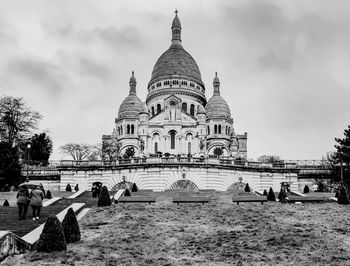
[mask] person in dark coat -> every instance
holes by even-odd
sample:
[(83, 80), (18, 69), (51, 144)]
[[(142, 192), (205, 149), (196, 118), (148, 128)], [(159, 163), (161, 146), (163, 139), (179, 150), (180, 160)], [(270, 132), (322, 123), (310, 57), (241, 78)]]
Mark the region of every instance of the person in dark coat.
[(41, 189), (40, 190), (40, 186), (35, 186), (37, 187), (34, 187), (30, 194), (30, 206), (32, 207), (33, 215), (33, 220), (37, 219), (38, 220), (39, 218), (42, 205), (42, 202), (44, 198), (44, 195)]
[(30, 200), (29, 196), (29, 192), (26, 185), (20, 187), (16, 197), (17, 198), (18, 212), (19, 216), (19, 220), (24, 220), (26, 217), (27, 212), (28, 208), (29, 200)]
[(8, 184), (4, 184), (6, 185), (3, 187), (3, 192), (9, 192), (10, 190), (10, 188)]
[(91, 192), (92, 190), (92, 197), (95, 198), (97, 197), (97, 188), (96, 184), (93, 184), (92, 187)]

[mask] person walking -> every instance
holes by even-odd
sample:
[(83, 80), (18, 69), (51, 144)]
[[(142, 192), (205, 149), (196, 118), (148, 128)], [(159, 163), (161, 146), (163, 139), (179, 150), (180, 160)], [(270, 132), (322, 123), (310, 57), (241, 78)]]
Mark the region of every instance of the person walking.
[(33, 220), (37, 219), (38, 220), (39, 218), (42, 205), (42, 203), (44, 196), (42, 191), (40, 188), (40, 186), (35, 186), (37, 187), (34, 187), (30, 194), (30, 205), (32, 208), (33, 218), (32, 218)]
[(26, 217), (27, 212), (28, 208), (29, 200), (30, 200), (29, 196), (29, 192), (26, 185), (19, 187), (19, 190), (16, 197), (17, 198), (18, 212), (19, 216), (19, 220), (24, 220)]

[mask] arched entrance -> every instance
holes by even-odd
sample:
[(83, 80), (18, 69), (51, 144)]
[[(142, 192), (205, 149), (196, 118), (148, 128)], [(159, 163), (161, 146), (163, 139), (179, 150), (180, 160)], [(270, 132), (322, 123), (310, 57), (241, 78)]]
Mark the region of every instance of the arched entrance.
[(127, 181), (124, 181), (120, 182), (116, 184), (112, 187), (111, 191), (116, 191), (120, 189), (130, 189), (131, 191), (133, 184), (134, 183)]
[(232, 184), (231, 184), (227, 190), (229, 191), (236, 190), (240, 190), (244, 191), (246, 184), (247, 183), (237, 182)]
[(184, 179), (174, 182), (170, 187), (170, 189), (177, 190), (192, 192), (198, 191), (198, 186), (193, 182), (189, 180)]

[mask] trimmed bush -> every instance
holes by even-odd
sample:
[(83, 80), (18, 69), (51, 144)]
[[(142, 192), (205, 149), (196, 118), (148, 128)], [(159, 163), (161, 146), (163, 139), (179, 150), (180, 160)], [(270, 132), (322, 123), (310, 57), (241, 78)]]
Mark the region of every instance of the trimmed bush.
[(9, 203), (7, 199), (6, 198), (3, 204), (4, 207), (9, 207)]
[(138, 187), (137, 187), (136, 183), (133, 183), (132, 190), (130, 191), (134, 192), (137, 192), (138, 191)]
[(131, 196), (131, 193), (129, 189), (126, 189), (124, 193), (124, 197), (129, 196)]
[(61, 223), (55, 215), (50, 215), (46, 220), (44, 227), (39, 239), (37, 246), (37, 251), (40, 252), (49, 252), (66, 250), (67, 247), (66, 242)]
[(100, 194), (98, 200), (98, 204), (97, 202), (98, 207), (110, 206), (112, 203), (109, 192), (106, 186), (103, 186)]
[(348, 192), (345, 186), (343, 185), (340, 190), (338, 196), (338, 203), (343, 205), (347, 205), (350, 204), (350, 201)]
[(309, 185), (305, 185), (303, 192), (304, 193), (309, 193), (310, 191), (309, 187), (307, 186)]
[(50, 190), (47, 190), (46, 194), (46, 198), (51, 199), (52, 197)]
[(72, 208), (69, 208), (62, 222), (63, 232), (65, 237), (66, 243), (73, 243), (78, 241), (81, 239), (81, 235), (78, 222), (75, 214)]
[(79, 191), (79, 187), (78, 184), (76, 184), (74, 189), (76, 192)]
[(68, 192), (72, 192), (72, 189), (70, 184), (68, 183), (66, 187), (66, 191)]
[(267, 197), (267, 200), (270, 201), (276, 201), (276, 199), (273, 189), (270, 187)]
[(268, 194), (266, 190), (263, 191), (263, 196), (267, 196)]
[(251, 190), (248, 183), (247, 183), (244, 190), (246, 192), (250, 192)]

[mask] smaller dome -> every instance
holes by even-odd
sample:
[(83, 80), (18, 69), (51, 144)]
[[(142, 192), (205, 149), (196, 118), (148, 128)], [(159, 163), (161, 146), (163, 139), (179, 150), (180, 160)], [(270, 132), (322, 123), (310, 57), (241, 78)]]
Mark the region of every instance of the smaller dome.
[(146, 103), (143, 103), (143, 105), (141, 109), (140, 114), (149, 114), (148, 105), (147, 107)]
[(205, 108), (206, 112), (207, 119), (231, 119), (231, 114), (230, 109), (226, 101), (218, 94), (211, 96)]
[(197, 114), (206, 114), (205, 108), (201, 105), (198, 106)]
[(131, 93), (125, 98), (120, 106), (118, 114), (118, 118), (121, 119), (127, 118), (132, 119), (138, 119), (140, 112), (142, 108), (142, 102), (136, 94), (137, 93)]

